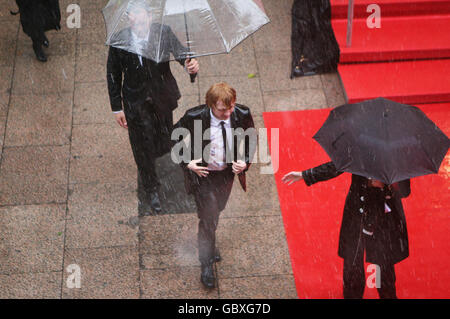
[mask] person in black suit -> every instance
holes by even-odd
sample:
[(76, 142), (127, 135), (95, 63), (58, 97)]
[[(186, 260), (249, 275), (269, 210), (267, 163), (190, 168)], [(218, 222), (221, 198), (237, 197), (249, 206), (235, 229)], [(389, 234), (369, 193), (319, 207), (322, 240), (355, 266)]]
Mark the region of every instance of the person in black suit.
[[(213, 263), (222, 260), (216, 246), (216, 232), (220, 213), (225, 207), (231, 192), (235, 174), (238, 176), (241, 185), (246, 191), (246, 181), (245, 172), (249, 169), (256, 147), (256, 133), (252, 116), (248, 107), (236, 103), (236, 91), (225, 83), (216, 83), (206, 93), (206, 105), (201, 105), (188, 110), (175, 126), (173, 137), (178, 137), (178, 132), (185, 138), (189, 136), (190, 143), (182, 143), (180, 138), (172, 151), (172, 157), (177, 159), (185, 173), (185, 184), (187, 193), (194, 195), (199, 220), (198, 233), (198, 240), (199, 258), (201, 265), (201, 282), (208, 288), (215, 288), (215, 279), (213, 271)], [(202, 144), (192, 147), (197, 139), (202, 139)], [(184, 146), (182, 153), (177, 146)]]
[(330, 0), (294, 0), (292, 11), (292, 32), (291, 37), (292, 59), (292, 67), (291, 78), (299, 76), (304, 76), (332, 72), (336, 72), (340, 54), (340, 50), (331, 23), (331, 9)]
[[(405, 217), (401, 199), (410, 195), (410, 180), (401, 181), (392, 185), (385, 185), (379, 181), (369, 179), (352, 173), (352, 182), (346, 199), (340, 233), (338, 255), (344, 259), (343, 282), (344, 298), (359, 299), (363, 297), (365, 285), (364, 252), (366, 253), (366, 261), (379, 266), (380, 284), (378, 291), (380, 298), (386, 298), (393, 299), (397, 298), (395, 282), (396, 281), (394, 265), (409, 256), (408, 238)], [(333, 163), (329, 162), (314, 168), (299, 172), (291, 172), (285, 175), (282, 180), (285, 183), (292, 183), (303, 179), (307, 186), (337, 177), (344, 172), (337, 171)]]
[(42, 46), (49, 47), (49, 42), (45, 34), (45, 32), (53, 29), (58, 30), (61, 28), (60, 24), (61, 16), (59, 2), (58, 0), (16, 0), (19, 11), (15, 13), (11, 12), (14, 15), (20, 13), (20, 20), (24, 33), (28, 35), (32, 39), (33, 45), (33, 49), (38, 60), (45, 63), (48, 59), (42, 49)]
[[(178, 100), (181, 96), (177, 83), (171, 72), (169, 62), (156, 63), (137, 53), (133, 53), (117, 47), (110, 46), (108, 55), (107, 68), (107, 78), (110, 101), (116, 120), (121, 127), (128, 129), (130, 141), (135, 161), (138, 168), (138, 210), (140, 216), (155, 214), (162, 212), (158, 192), (159, 183), (155, 168), (155, 159), (169, 152), (172, 144), (170, 136), (173, 125), (172, 111), (178, 106)], [(168, 27), (151, 22), (151, 14), (146, 7), (135, 4), (130, 8), (129, 17), (133, 27), (122, 30), (114, 36), (125, 44), (131, 44), (126, 42), (152, 41), (152, 37), (162, 34), (163, 41), (168, 41), (166, 54), (184, 52), (188, 52)], [(179, 59), (179, 63), (185, 66), (189, 74), (196, 74), (200, 68), (196, 59)], [(148, 30), (152, 30), (149, 35)]]

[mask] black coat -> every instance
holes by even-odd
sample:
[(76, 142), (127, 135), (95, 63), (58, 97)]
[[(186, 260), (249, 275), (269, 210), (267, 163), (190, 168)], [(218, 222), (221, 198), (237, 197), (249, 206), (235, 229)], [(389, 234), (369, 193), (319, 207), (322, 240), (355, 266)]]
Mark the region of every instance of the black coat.
[[(401, 199), (410, 195), (410, 181), (406, 180), (398, 183), (392, 192), (387, 187), (381, 189), (374, 187), (369, 187), (367, 178), (353, 174), (351, 186), (346, 199), (341, 226), (338, 255), (343, 258), (354, 258), (359, 244), (361, 244), (361, 236), (366, 236), (366, 262), (380, 265), (397, 263), (409, 256), (408, 238), (405, 217)], [(338, 176), (343, 173), (336, 171), (334, 163), (330, 162), (302, 172), (305, 182), (308, 186), (321, 181), (325, 181)], [(373, 230), (373, 236), (367, 236), (362, 233), (363, 228)], [(391, 208), (391, 212), (385, 213), (385, 203)], [(391, 199), (386, 199), (387, 195)]]
[(41, 45), (44, 40), (44, 32), (53, 29), (58, 30), (61, 28), (60, 24), (61, 16), (59, 2), (58, 0), (16, 0), (17, 5), (19, 8), (21, 24), (24, 32), (34, 40), (32, 41), (38, 41)]
[(308, 68), (316, 71), (316, 73), (323, 73), (336, 71), (339, 60), (340, 50), (333, 31), (331, 23), (331, 9), (330, 0), (295, 0), (292, 9), (292, 33), (291, 37), (292, 47), (292, 58), (293, 56), (292, 68), (299, 66), (303, 55), (303, 62)]
[[(202, 128), (202, 136), (205, 137), (205, 131), (211, 127), (211, 121), (210, 108), (206, 105), (201, 105), (196, 107), (189, 109), (179, 121), (175, 124), (174, 129), (179, 128), (184, 128), (188, 129), (190, 136), (190, 143), (186, 147), (191, 150), (190, 160), (196, 159), (193, 141), (197, 138), (194, 132), (194, 121), (201, 120)], [(249, 108), (243, 105), (237, 104), (236, 105), (230, 119), (231, 128), (241, 128), (245, 131), (250, 128), (254, 128), (254, 122)], [(242, 188), (246, 191), (246, 178), (245, 173), (249, 168), (255, 152), (255, 148), (251, 147), (249, 143), (250, 139), (247, 135), (245, 138), (244, 156), (247, 167), (245, 171), (238, 175)], [(186, 167), (190, 163), (181, 162), (180, 164), (185, 173), (185, 186), (188, 194), (192, 193), (194, 188), (199, 185), (199, 177), (193, 172)], [(237, 137), (235, 138), (233, 143), (234, 151), (234, 160), (238, 160), (238, 146)], [(207, 138), (203, 138), (201, 148), (202, 154), (205, 149), (211, 142), (211, 140)], [(202, 157), (202, 161), (201, 166), (208, 166), (208, 152), (204, 152), (206, 157)], [(254, 137), (257, 138), (256, 134), (256, 130), (254, 130)], [(240, 133), (235, 130), (236, 137)], [(173, 152), (175, 156), (183, 154), (175, 154), (177, 152)], [(178, 141), (179, 143), (182, 139), (181, 137)], [(230, 167), (233, 164), (229, 163)]]
[[(177, 106), (177, 102), (181, 95), (175, 79), (171, 72), (169, 62), (163, 62), (158, 64), (151, 60), (142, 57), (142, 66), (137, 54), (110, 46), (109, 51), (107, 65), (107, 80), (111, 107), (113, 111), (119, 111), (123, 108), (128, 108), (131, 114), (134, 106), (141, 106), (147, 99), (155, 107), (158, 113), (165, 114), (174, 110)], [(169, 27), (163, 27), (163, 31), (173, 44), (173, 49), (178, 52), (184, 48), (172, 32)], [(130, 29), (125, 29), (117, 36), (121, 39), (131, 38), (131, 33)], [(183, 66), (186, 60), (182, 59), (177, 61)]]

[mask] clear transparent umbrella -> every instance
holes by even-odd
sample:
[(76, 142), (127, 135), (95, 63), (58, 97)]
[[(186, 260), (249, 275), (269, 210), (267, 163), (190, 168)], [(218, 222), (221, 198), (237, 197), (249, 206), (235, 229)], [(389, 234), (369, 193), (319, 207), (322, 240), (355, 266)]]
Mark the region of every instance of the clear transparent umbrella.
[(269, 22), (268, 18), (258, 2), (253, 0), (110, 0), (103, 10), (107, 32), (106, 44), (141, 55), (158, 63), (178, 59), (224, 53), (228, 53), (237, 45), (250, 35)]

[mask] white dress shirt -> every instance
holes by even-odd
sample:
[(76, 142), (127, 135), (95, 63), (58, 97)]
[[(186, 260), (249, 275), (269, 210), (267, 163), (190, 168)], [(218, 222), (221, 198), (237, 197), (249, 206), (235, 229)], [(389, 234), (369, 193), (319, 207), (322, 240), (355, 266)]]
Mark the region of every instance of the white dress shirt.
[(231, 147), (232, 139), (232, 134), (230, 118), (226, 120), (221, 120), (215, 117), (210, 109), (211, 121), (211, 135), (210, 162), (208, 165), (208, 169), (213, 171), (217, 171), (224, 170), (227, 166), (225, 155), (225, 149), (223, 144), (222, 128), (220, 123), (223, 121), (227, 136), (227, 142)]

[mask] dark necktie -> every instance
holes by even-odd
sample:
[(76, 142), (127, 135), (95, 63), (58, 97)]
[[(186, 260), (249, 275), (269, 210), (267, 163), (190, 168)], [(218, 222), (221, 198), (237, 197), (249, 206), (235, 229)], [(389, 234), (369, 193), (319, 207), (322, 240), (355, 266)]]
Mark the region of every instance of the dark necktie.
[(225, 123), (226, 122), (222, 121), (220, 123), (222, 131), (222, 134), (224, 146), (224, 162), (227, 162), (227, 136), (225, 126), (224, 127)]

